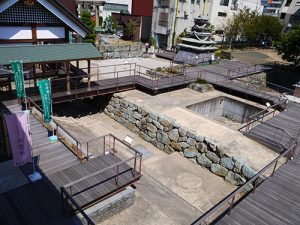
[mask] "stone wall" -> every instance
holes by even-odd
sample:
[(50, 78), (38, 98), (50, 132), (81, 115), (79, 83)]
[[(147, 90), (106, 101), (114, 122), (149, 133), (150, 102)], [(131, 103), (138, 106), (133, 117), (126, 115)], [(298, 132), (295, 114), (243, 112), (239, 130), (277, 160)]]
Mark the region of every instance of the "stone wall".
[(105, 59), (124, 58), (129, 58), (142, 57), (145, 51), (145, 49), (142, 44), (138, 43), (139, 44), (134, 43), (136, 44), (128, 45), (111, 45), (113, 44), (107, 45), (99, 45), (98, 47), (99, 51), (103, 54), (103, 58)]
[[(89, 217), (95, 224), (98, 224), (110, 217), (118, 213), (132, 205), (133, 205), (135, 197), (135, 191), (132, 187), (127, 187), (126, 189), (95, 205), (84, 210), (85, 212)], [(74, 217), (75, 225), (78, 220), (77, 218), (79, 218), (81, 222), (80, 224), (87, 224), (87, 223), (83, 216), (80, 213), (76, 215), (76, 219)]]
[(264, 88), (268, 85), (266, 85), (267, 78), (267, 74), (265, 72), (261, 72), (263, 73), (253, 74), (253, 75), (240, 78), (236, 79), (239, 82), (243, 84), (248, 86), (248, 87), (256, 89)]
[(216, 175), (223, 177), (229, 182), (235, 185), (241, 185), (253, 176), (254, 176), (255, 172), (243, 159), (232, 157), (226, 154), (226, 148), (216, 141), (202, 136), (197, 136), (193, 133), (179, 124), (174, 120), (163, 115), (156, 114), (145, 108), (128, 101), (118, 94), (114, 94), (104, 111), (106, 114), (126, 127), (133, 132), (138, 133), (140, 137), (149, 142), (161, 150), (167, 153), (171, 153), (175, 151), (182, 153), (185, 157), (206, 168)]
[(214, 89), (213, 85), (209, 84), (202, 84), (196, 83), (192, 83), (190, 84), (189, 84), (188, 88), (192, 89), (201, 93), (204, 93), (209, 91), (213, 91)]

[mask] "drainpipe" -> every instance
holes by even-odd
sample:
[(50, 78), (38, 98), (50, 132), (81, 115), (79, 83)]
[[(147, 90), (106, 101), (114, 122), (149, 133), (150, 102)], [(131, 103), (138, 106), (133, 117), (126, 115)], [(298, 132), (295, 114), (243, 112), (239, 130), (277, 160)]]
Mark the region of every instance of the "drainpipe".
[(175, 15), (175, 19), (173, 29), (172, 42), (172, 46), (174, 49), (175, 45), (175, 41), (176, 31), (177, 22), (178, 14), (178, 10), (179, 0), (176, 0), (176, 4)]

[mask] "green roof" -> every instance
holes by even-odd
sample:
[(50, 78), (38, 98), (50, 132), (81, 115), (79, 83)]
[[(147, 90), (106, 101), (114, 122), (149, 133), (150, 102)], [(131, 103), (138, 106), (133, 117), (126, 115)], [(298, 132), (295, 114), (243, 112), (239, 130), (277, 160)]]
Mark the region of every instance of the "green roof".
[(85, 43), (79, 43), (77, 44), (54, 44), (38, 45), (16, 46), (12, 46), (0, 47), (0, 65), (6, 65), (10, 64), (10, 61), (18, 60), (22, 60), (24, 64), (35, 63), (67, 61), (72, 61), (90, 59), (98, 59), (102, 57), (102, 54), (95, 48), (93, 44)]

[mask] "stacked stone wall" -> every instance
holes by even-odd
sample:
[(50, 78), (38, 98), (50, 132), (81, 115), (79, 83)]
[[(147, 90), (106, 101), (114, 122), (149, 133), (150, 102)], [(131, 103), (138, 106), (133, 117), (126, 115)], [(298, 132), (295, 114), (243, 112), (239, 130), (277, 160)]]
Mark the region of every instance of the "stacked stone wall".
[(182, 153), (183, 155), (201, 166), (206, 168), (216, 175), (223, 177), (229, 182), (235, 185), (241, 185), (251, 178), (255, 175), (255, 171), (242, 159), (229, 156), (226, 152), (226, 148), (216, 141), (209, 138), (197, 135), (187, 129), (179, 124), (174, 120), (168, 117), (154, 113), (144, 107), (139, 106), (127, 100), (118, 94), (114, 94), (104, 111), (107, 115), (137, 134), (143, 139), (151, 143), (159, 149), (167, 153), (171, 153), (176, 151)]

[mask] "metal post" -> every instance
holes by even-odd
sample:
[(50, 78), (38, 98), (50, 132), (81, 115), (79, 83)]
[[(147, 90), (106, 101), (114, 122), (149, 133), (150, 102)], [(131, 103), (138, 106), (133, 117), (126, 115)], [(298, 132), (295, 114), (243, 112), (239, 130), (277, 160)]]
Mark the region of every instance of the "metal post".
[(116, 183), (118, 186), (118, 182), (119, 170), (119, 165), (117, 165), (117, 172)]
[(230, 204), (230, 208), (228, 214), (229, 216), (230, 214), (234, 203), (235, 197), (235, 195), (234, 195)]
[(105, 156), (105, 137), (104, 135), (103, 148), (103, 153)]
[(258, 179), (259, 178), (255, 179), (252, 193), (254, 194), (258, 183)]
[(89, 160), (89, 145), (87, 141), (87, 160)]
[(137, 153), (135, 153), (134, 164), (134, 172), (133, 176), (136, 177), (136, 163)]
[(275, 173), (275, 172), (277, 165), (278, 161), (276, 161), (276, 162), (273, 169), (271, 176), (272, 178), (273, 176)]

